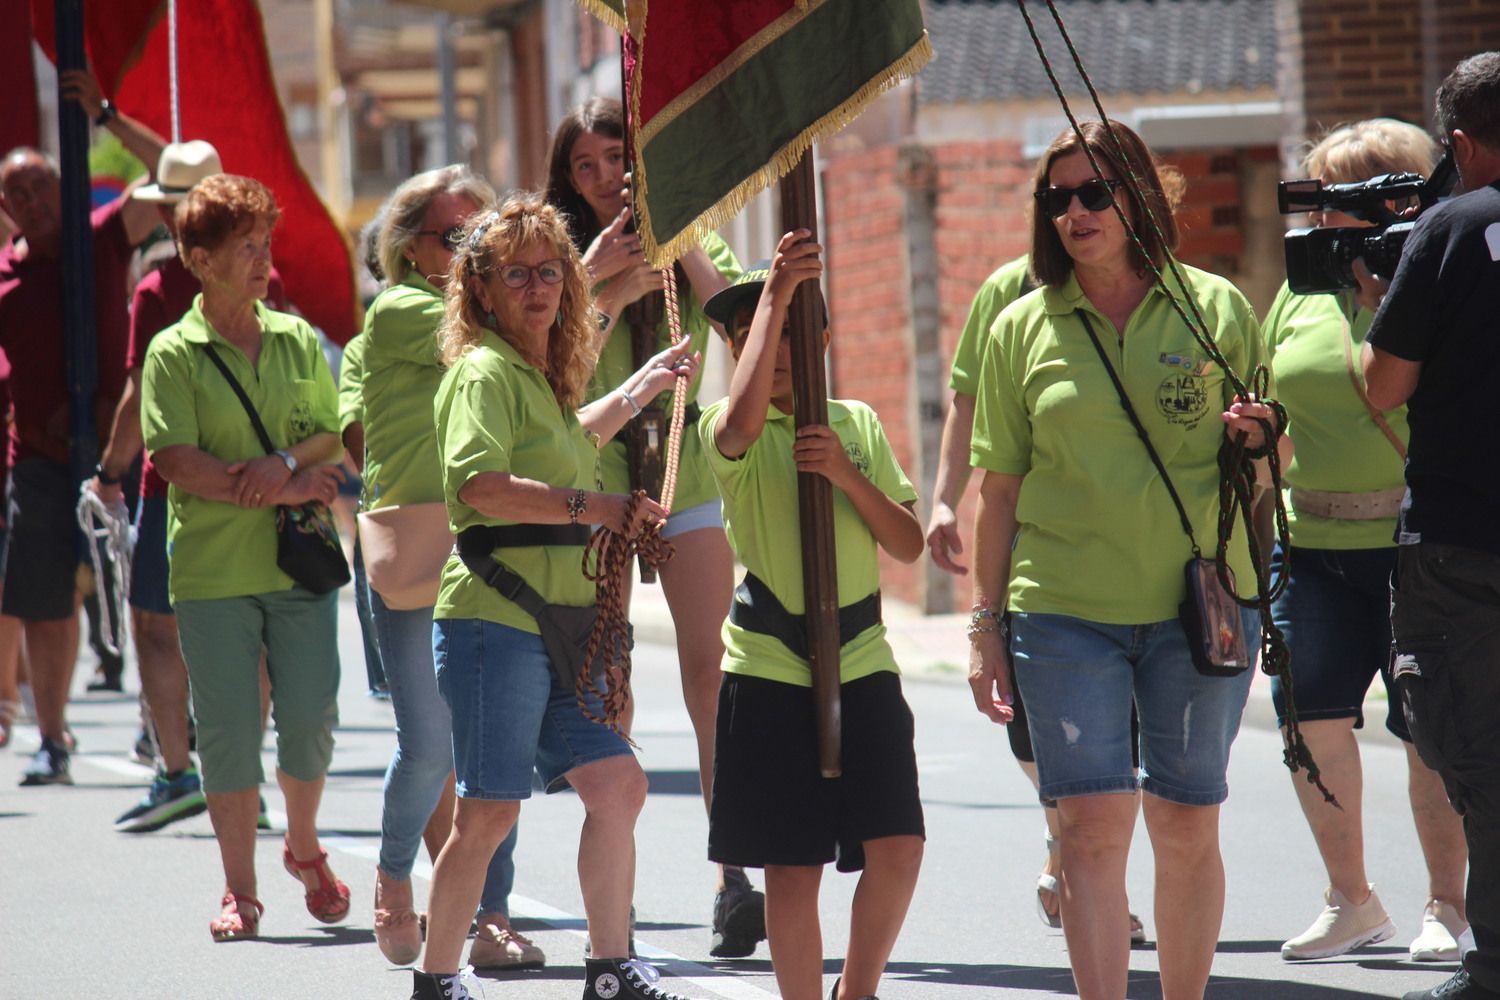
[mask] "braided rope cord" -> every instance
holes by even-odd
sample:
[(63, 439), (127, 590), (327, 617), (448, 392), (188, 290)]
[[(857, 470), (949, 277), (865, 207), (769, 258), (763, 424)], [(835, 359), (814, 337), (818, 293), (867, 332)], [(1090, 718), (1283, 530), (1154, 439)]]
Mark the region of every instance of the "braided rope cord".
[[(1261, 453), (1249, 453), (1243, 433), (1221, 443), (1218, 458), (1219, 472), (1216, 567), (1221, 584), (1239, 605), (1257, 610), (1260, 624), (1261, 668), (1268, 675), (1282, 677), (1287, 719), (1283, 734), (1283, 762), (1292, 773), (1306, 769), (1306, 780), (1317, 787), (1326, 801), (1338, 807), (1337, 799), (1322, 781), (1320, 771), (1300, 731), (1293, 692), (1290, 651), (1283, 633), (1272, 616), (1271, 603), (1285, 590), (1290, 564), (1290, 536), (1282, 489), (1281, 467), (1276, 442), (1288, 421), (1281, 403), (1265, 396), (1269, 388), (1269, 372), (1263, 364), (1256, 367), (1247, 382), (1241, 379), (1218, 348), (1194, 299), (1184, 294), (1191, 317), (1167, 285), (1165, 275), (1148, 253), (1138, 231), (1116, 199), (1111, 205), (1135, 248), (1200, 347), (1223, 372), (1236, 396), (1268, 405), (1276, 415), (1275, 425), (1257, 418), (1266, 440)], [(1167, 244), (1150, 203), (1143, 197), (1141, 180), (1114, 129), (1053, 0), (1044, 0), (1125, 172), (1124, 183), (1161, 245)], [(1273, 582), (1254, 530), (1252, 512), (1256, 481), (1255, 458), (1266, 457), (1274, 506), (1275, 532), (1282, 551), (1283, 569)], [(1100, 166), (1061, 87), (1024, 0), (1016, 1), (1053, 90), (1097, 178), (1104, 179)], [(1243, 523), (1257, 582), (1257, 594), (1243, 598), (1237, 592), (1226, 560), (1236, 521)], [(1167, 253), (1166, 264), (1183, 291), (1189, 288), (1172, 254)]]
[[(596, 683), (589, 669), (580, 670), (575, 686), (575, 699), (583, 714), (592, 721), (606, 725), (634, 746), (621, 724), (630, 699), (631, 655), (632, 639), (625, 598), (625, 582), (637, 557), (657, 569), (674, 555), (674, 546), (661, 536), (661, 521), (628, 535), (604, 527), (594, 532), (583, 555), (583, 573), (595, 586), (599, 613), (589, 639), (584, 662), (591, 665), (601, 649), (604, 653), (604, 685)], [(679, 375), (675, 387), (661, 502), (669, 515), (675, 495), (686, 409), (687, 377)], [(664, 269), (667, 310), (673, 344), (681, 340), (681, 325), (675, 269)], [(623, 520), (627, 526), (635, 524), (640, 505), (648, 498), (644, 490), (633, 491)], [(586, 699), (590, 693), (599, 697), (603, 707), (602, 717), (594, 714)]]

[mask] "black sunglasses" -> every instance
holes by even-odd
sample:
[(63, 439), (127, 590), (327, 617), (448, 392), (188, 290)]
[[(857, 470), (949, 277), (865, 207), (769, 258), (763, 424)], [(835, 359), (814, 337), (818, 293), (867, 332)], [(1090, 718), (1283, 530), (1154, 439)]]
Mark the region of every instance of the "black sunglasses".
[(1112, 204), (1114, 191), (1121, 186), (1121, 181), (1112, 179), (1106, 180), (1095, 178), (1073, 188), (1052, 186), (1036, 191), (1033, 196), (1049, 218), (1056, 218), (1066, 214), (1073, 199), (1076, 195), (1084, 208), (1092, 212), (1104, 211)]
[(440, 239), (445, 248), (450, 251), (456, 251), (461, 244), (464, 230), (463, 225), (457, 225), (442, 231), (430, 230), (419, 230), (416, 235), (434, 236)]

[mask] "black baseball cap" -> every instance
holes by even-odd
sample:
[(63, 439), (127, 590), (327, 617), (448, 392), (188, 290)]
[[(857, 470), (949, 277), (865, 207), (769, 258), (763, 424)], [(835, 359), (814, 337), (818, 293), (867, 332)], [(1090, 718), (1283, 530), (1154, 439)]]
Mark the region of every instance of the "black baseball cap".
[(748, 307), (753, 309), (769, 276), (771, 262), (763, 259), (745, 270), (731, 285), (712, 296), (703, 304), (703, 311), (709, 318), (722, 325), (727, 331), (740, 309)]

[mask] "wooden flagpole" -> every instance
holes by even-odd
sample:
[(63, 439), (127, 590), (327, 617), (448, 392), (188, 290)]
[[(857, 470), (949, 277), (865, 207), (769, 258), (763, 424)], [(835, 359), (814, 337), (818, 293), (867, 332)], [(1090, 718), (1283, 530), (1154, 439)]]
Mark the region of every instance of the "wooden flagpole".
[[(833, 542), (832, 486), (822, 475), (799, 472), (798, 487), (806, 619), (816, 712), (820, 773), (830, 779), (841, 775), (841, 718), (839, 612), (836, 559)], [(823, 312), (820, 286), (812, 282), (799, 283), (789, 310), (795, 419), (795, 427), (828, 423), (827, 392), (823, 355)], [(816, 193), (811, 149), (779, 183), (781, 232), (808, 229), (817, 241)]]

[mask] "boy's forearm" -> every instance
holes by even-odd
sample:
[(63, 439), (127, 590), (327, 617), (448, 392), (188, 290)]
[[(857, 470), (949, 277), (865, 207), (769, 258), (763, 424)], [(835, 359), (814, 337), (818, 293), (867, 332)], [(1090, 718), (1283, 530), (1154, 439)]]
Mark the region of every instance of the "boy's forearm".
[(763, 429), (773, 384), (777, 347), (770, 334), (774, 330), (778, 338), (787, 307), (764, 295), (757, 308), (732, 377), (727, 408), (716, 432), (715, 442), (722, 455), (733, 458), (739, 457), (758, 439)]
[(882, 549), (902, 563), (911, 563), (920, 557), (925, 546), (921, 525), (913, 509), (891, 498), (862, 475), (856, 475), (844, 491)]

